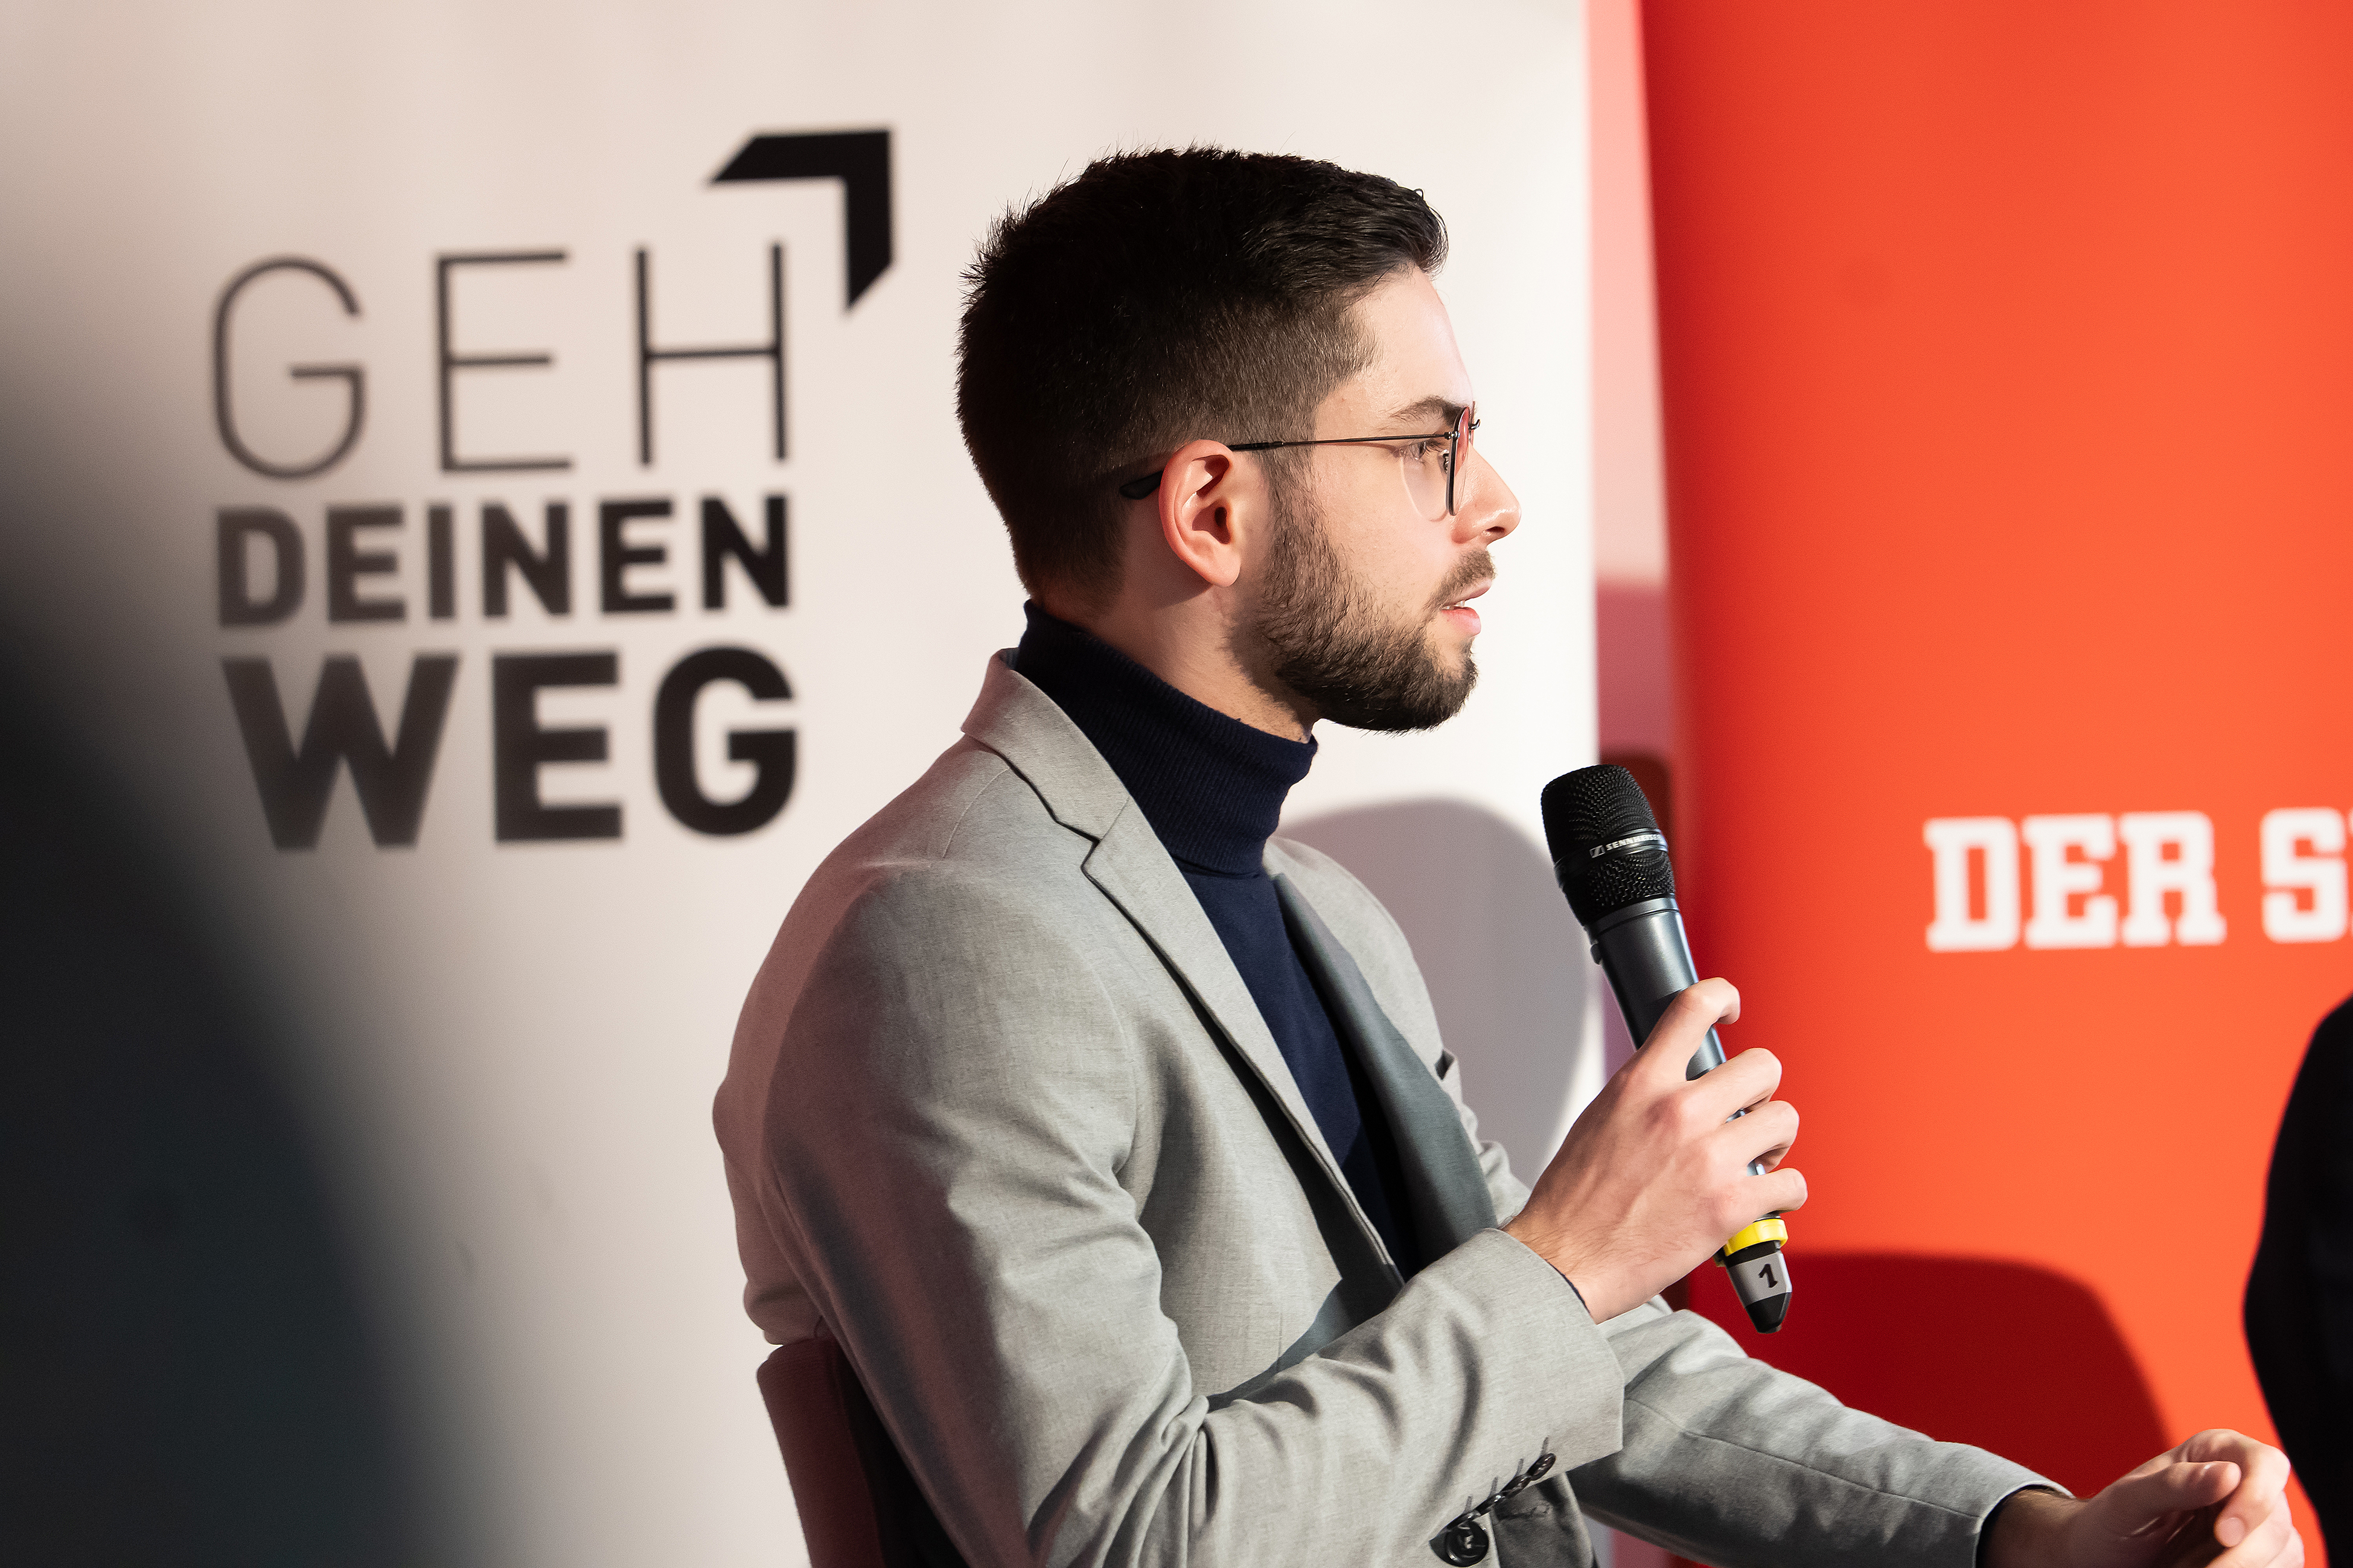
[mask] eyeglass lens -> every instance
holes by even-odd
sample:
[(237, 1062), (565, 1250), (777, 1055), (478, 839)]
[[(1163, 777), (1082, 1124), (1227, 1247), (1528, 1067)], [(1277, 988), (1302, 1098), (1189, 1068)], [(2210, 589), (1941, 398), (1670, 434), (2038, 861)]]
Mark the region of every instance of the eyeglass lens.
[(1451, 433), (1445, 438), (1419, 442), (1405, 449), (1405, 469), (1409, 492), (1419, 512), (1434, 522), (1456, 515), (1460, 504), (1468, 499), (1468, 487), (1461, 480), (1462, 466), (1472, 447), (1475, 409), (1467, 407), (1461, 413)]
[(1471, 450), (1473, 413), (1466, 408), (1449, 435), (1419, 439), (1398, 448), (1409, 498), (1418, 513), (1429, 521), (1439, 521), (1454, 515), (1459, 501), (1468, 500), (1467, 486), (1459, 486), (1457, 478), (1463, 457)]
[(1459, 478), (1473, 444), (1475, 426), (1475, 404), (1465, 407), (1459, 416), (1451, 439), (1447, 471), (1445, 516), (1451, 518), (1457, 513)]

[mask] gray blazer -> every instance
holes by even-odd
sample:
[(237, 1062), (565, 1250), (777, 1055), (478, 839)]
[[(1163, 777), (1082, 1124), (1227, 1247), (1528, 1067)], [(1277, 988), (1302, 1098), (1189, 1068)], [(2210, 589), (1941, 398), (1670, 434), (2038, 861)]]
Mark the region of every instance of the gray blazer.
[(1970, 1563), (1990, 1507), (2039, 1477), (1990, 1455), (1898, 1429), (1751, 1359), (1708, 1321), (1653, 1300), (1598, 1326), (1553, 1268), (1494, 1226), (1525, 1201), (1499, 1146), (1480, 1140), (1406, 940), (1370, 892), (1318, 851), (1277, 838), (1265, 856), (1306, 961), (1395, 1126), (1416, 1230), (1459, 1244), (1405, 1282), (1364, 1216), (1216, 931), (1116, 776), (1063, 712), (997, 658), (957, 745), (829, 857), (797, 899), (748, 995), (714, 1114), (736, 1211), (750, 1315), (780, 1345), (828, 1331), (843, 1346), (909, 1468), (970, 1564), (1433, 1565), (1433, 1537), (1474, 1509), (1504, 1566), (1589, 1563), (1587, 1515), (1718, 1564)]

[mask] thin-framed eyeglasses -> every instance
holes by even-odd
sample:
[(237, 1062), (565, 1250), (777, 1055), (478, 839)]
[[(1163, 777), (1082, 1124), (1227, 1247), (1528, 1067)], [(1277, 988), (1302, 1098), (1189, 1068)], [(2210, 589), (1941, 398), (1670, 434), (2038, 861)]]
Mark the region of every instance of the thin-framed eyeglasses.
[[(1272, 441), (1229, 444), (1230, 451), (1246, 452), (1331, 445), (1390, 445), (1398, 447), (1408, 491), (1423, 516), (1432, 521), (1454, 516), (1458, 508), (1458, 481), (1464, 461), (1472, 450), (1479, 426), (1475, 403), (1461, 409), (1451, 431), (1415, 435), (1394, 435), (1289, 441)], [(1121, 484), (1117, 492), (1127, 500), (1141, 500), (1156, 491), (1163, 476), (1157, 469)]]

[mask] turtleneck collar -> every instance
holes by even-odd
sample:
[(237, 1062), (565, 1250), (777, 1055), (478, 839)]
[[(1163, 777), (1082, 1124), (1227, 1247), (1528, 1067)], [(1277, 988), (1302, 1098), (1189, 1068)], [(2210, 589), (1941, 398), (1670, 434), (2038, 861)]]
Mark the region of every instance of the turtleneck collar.
[(1186, 869), (1230, 877), (1261, 874), (1265, 843), (1276, 829), (1288, 790), (1308, 774), (1317, 742), (1291, 741), (1234, 719), (1187, 696), (1108, 644), (1030, 604), (1024, 606), (1028, 626), (1015, 655), (1015, 668), (1060, 706), (1108, 763), (1172, 857)]

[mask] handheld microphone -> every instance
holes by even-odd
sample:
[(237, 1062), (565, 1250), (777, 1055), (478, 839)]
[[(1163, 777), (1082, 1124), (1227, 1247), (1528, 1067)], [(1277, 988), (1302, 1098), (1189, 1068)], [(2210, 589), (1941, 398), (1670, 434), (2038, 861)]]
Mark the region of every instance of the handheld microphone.
[[(1677, 905), (1667, 843), (1634, 776), (1622, 767), (1601, 765), (1575, 770), (1554, 780), (1541, 794), (1541, 813), (1556, 879), (1591, 940), (1592, 955), (1607, 973), (1628, 1028), (1638, 1047), (1645, 1042), (1675, 995), (1698, 981)], [(1757, 1332), (1775, 1333), (1786, 1319), (1792, 1289), (1782, 1251), (1788, 1229), (1778, 1215), (1767, 1215), (1740, 1230), (1716, 1253)], [(1686, 1068), (1686, 1079), (1695, 1079), (1726, 1060), (1713, 1027)], [(1762, 1161), (1751, 1163), (1751, 1172), (1763, 1174)]]

